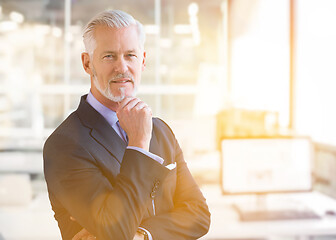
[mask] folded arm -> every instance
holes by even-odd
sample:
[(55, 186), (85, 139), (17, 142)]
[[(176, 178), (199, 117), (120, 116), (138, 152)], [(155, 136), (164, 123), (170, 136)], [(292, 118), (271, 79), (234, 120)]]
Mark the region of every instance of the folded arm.
[(169, 170), (164, 168), (161, 164), (155, 162), (150, 158), (139, 152), (134, 150), (126, 150), (121, 164), (120, 171), (116, 178), (113, 185), (101, 172), (95, 160), (87, 151), (71, 141), (70, 139), (65, 139), (61, 142), (49, 142), (45, 147), (45, 174), (49, 189), (59, 202), (68, 210), (70, 215), (75, 218), (78, 223), (99, 239), (133, 239), (142, 219), (145, 209), (145, 203), (150, 198), (150, 194), (156, 181), (162, 181)]

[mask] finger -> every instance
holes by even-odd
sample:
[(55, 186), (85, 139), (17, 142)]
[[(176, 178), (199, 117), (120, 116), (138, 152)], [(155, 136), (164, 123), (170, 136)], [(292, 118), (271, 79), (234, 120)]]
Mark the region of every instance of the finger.
[(144, 107), (144, 110), (148, 112), (148, 113), (152, 115), (152, 111), (150, 107), (147, 105)]
[(81, 239), (86, 237), (90, 235), (90, 234), (84, 227), (82, 230), (75, 235), (72, 239), (73, 240), (81, 240)]
[(130, 101), (128, 103), (124, 108), (126, 107), (129, 109), (135, 108), (133, 107), (135, 106), (140, 102), (142, 101), (138, 98), (135, 98), (133, 99)]
[(141, 109), (148, 113), (148, 114), (152, 115), (152, 111), (150, 107), (146, 104), (142, 105), (140, 105), (139, 108), (140, 111)]
[(124, 106), (128, 104), (128, 102), (134, 99), (134, 97), (126, 97), (120, 102), (118, 102), (118, 110), (122, 109)]
[(143, 109), (147, 111), (151, 112), (151, 108), (146, 103), (142, 101), (140, 101), (133, 107), (138, 110), (139, 110)]
[(128, 102), (123, 108), (123, 109), (128, 110), (129, 110), (133, 109), (135, 105), (137, 105), (140, 101), (140, 99), (136, 98), (134, 98)]
[(135, 109), (140, 110), (146, 107), (148, 107), (148, 106), (145, 102), (141, 101), (139, 101), (134, 107)]

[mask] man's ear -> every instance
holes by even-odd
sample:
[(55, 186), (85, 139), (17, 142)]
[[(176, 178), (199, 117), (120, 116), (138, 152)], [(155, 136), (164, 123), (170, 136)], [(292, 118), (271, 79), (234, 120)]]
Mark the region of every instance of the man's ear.
[(90, 76), (94, 74), (93, 73), (91, 67), (91, 60), (89, 54), (85, 52), (84, 51), (81, 55), (82, 63), (84, 69)]
[(143, 51), (143, 57), (142, 66), (142, 70), (143, 72), (146, 66), (146, 51)]

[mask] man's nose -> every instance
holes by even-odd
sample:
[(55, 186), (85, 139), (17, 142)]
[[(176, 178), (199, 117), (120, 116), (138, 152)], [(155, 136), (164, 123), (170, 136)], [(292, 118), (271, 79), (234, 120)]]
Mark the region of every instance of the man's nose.
[(127, 61), (123, 58), (119, 58), (116, 63), (115, 67), (115, 71), (120, 73), (124, 73), (127, 72), (128, 68), (128, 66)]

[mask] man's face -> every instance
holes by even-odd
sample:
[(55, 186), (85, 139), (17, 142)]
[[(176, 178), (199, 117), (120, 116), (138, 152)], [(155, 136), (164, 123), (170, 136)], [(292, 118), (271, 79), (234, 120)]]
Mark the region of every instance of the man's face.
[(91, 90), (99, 95), (98, 98), (105, 97), (117, 103), (127, 96), (134, 96), (137, 88), (141, 80), (141, 74), (144, 69), (145, 63), (145, 52), (140, 47), (136, 25), (118, 29), (101, 26), (95, 30), (94, 34), (96, 42), (96, 49), (95, 49), (90, 63), (91, 75)]

